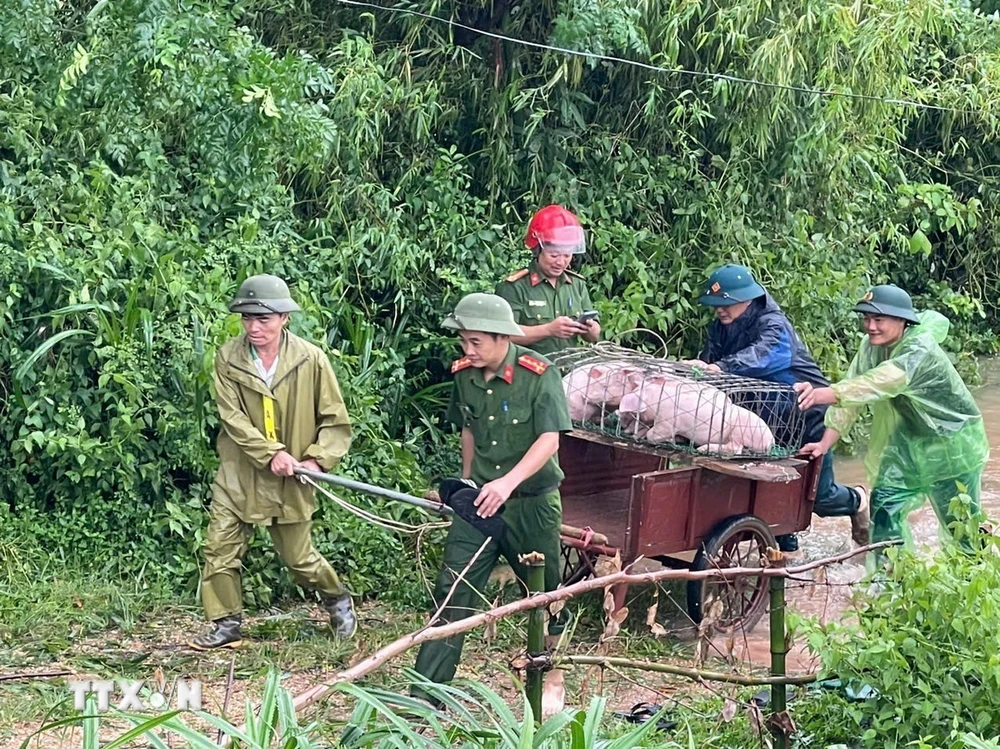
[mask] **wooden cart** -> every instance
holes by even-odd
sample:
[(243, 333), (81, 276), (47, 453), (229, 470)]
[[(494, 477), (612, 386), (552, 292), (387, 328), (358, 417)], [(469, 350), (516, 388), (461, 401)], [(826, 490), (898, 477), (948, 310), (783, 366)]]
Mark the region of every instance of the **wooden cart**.
[[(623, 567), (641, 557), (654, 559), (668, 566), (698, 570), (713, 567), (757, 566), (767, 547), (776, 548), (775, 536), (809, 528), (822, 461), (789, 458), (771, 461), (722, 459), (680, 453), (577, 429), (563, 436), (558, 457), (567, 476), (562, 485), (563, 524), (564, 582), (569, 583), (591, 576), (598, 556), (620, 554)], [(724, 607), (714, 626), (719, 631), (753, 628), (766, 609), (768, 597), (767, 581), (761, 577), (745, 577), (723, 581), (689, 581), (687, 588), (687, 608), (693, 622), (700, 622), (711, 600), (719, 599)], [(623, 606), (627, 588), (621, 585), (614, 591), (616, 606)]]

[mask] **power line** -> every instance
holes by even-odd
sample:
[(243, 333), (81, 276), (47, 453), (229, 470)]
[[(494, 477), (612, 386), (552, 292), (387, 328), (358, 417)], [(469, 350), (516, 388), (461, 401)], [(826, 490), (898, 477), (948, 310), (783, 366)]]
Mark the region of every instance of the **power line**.
[(442, 23), (484, 36), (528, 47), (556, 52), (567, 55), (587, 58), (628, 65), (659, 73), (678, 74), (789, 91), (823, 97), (841, 97), (957, 114), (976, 114), (971, 110), (965, 110), (908, 100), (887, 98), (871, 95), (811, 88), (765, 81), (726, 74), (692, 70), (681, 68), (668, 68), (634, 60), (596, 53), (575, 50), (517, 38), (494, 32), (473, 27), (454, 20), (407, 8), (384, 6), (362, 0), (336, 0), (342, 4), (416, 16)]

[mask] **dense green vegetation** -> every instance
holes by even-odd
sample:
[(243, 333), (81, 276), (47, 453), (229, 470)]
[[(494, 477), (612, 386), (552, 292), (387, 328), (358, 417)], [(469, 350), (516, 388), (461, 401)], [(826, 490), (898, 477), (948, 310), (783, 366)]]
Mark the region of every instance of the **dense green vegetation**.
[[(843, 96), (823, 96), (678, 72), (665, 73), (500, 42), (425, 18), (339, 4), (202, 0), (101, 1), (92, 6), (58, 0), (0, 0), (0, 528), (20, 557), (97, 558), (156, 576), (193, 598), (217, 426), (209, 391), (212, 352), (239, 324), (223, 307), (244, 275), (265, 270), (289, 278), (304, 309), (295, 329), (329, 347), (358, 427), (355, 447), (343, 469), (366, 480), (416, 489), (453, 466), (440, 420), (453, 344), (437, 329), (442, 312), (467, 290), (488, 288), (524, 260), (520, 237), (528, 215), (540, 204), (557, 200), (577, 209), (588, 227), (591, 252), (586, 267), (608, 333), (631, 345), (659, 346), (644, 327), (665, 338), (670, 355), (694, 352), (705, 317), (691, 302), (707, 267), (738, 259), (753, 265), (797, 322), (824, 368), (836, 377), (854, 348), (856, 328), (848, 306), (870, 280), (896, 279), (956, 321), (955, 351), (992, 351), (1000, 278), (992, 242), (996, 232), (997, 28), (994, 20), (951, 0), (647, 2), (568, 0), (531, 3), (430, 3), (423, 11), (524, 39), (682, 68), (934, 105), (931, 109)], [(414, 601), (413, 544), (364, 526), (327, 506), (319, 518), (321, 545), (358, 591), (391, 590)], [(289, 589), (267, 546), (252, 554), (246, 589), (255, 605)]]

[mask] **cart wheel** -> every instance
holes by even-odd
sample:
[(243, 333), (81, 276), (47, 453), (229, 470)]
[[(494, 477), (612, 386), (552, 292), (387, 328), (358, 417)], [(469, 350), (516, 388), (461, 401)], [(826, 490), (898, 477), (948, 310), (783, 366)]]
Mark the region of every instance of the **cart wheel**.
[[(746, 576), (721, 580), (695, 580), (687, 582), (688, 612), (695, 624), (700, 623), (714, 600), (721, 601), (723, 608), (714, 626), (716, 631), (728, 632), (741, 627), (748, 633), (759, 620), (766, 609), (768, 598), (768, 584), (766, 578)], [(713, 568), (756, 567), (768, 547), (776, 548), (776, 541), (768, 525), (755, 515), (747, 514), (728, 518), (720, 523), (700, 547), (691, 568), (696, 571)]]

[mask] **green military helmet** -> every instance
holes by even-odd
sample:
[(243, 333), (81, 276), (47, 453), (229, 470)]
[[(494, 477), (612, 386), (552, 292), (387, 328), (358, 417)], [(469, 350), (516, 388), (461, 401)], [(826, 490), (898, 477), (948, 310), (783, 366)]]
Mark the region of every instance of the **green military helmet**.
[(483, 293), (473, 293), (465, 296), (458, 302), (453, 313), (442, 322), (442, 326), (448, 329), (491, 333), (509, 336), (522, 336), (524, 331), (516, 323), (512, 309), (507, 301), (498, 295)]
[(915, 312), (911, 298), (907, 292), (893, 284), (873, 286), (852, 310), (859, 313), (887, 316), (899, 318), (912, 324), (919, 324), (920, 321)]
[(707, 280), (703, 294), (698, 300), (700, 304), (715, 307), (724, 307), (752, 300), (765, 295), (766, 291), (754, 278), (750, 270), (745, 266), (733, 264), (728, 264), (713, 272)]
[(262, 274), (247, 278), (241, 285), (236, 295), (228, 307), (230, 311), (243, 314), (262, 315), (299, 311), (300, 307), (292, 300), (287, 284), (280, 278), (274, 275)]

